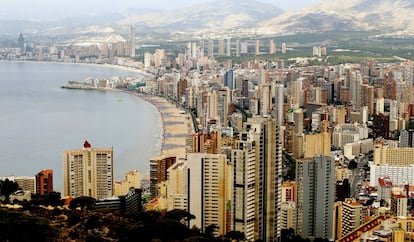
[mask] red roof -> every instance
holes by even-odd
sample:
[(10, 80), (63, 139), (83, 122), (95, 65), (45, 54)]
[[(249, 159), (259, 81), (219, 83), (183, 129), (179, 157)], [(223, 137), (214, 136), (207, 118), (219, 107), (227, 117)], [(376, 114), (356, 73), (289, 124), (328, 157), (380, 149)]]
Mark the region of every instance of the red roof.
[(90, 148), (91, 148), (91, 147), (90, 143), (86, 140), (84, 143), (84, 145), (83, 145), (85, 149)]
[(378, 178), (379, 184), (382, 187), (386, 186), (388, 187), (392, 187), (393, 185), (389, 177), (384, 177), (382, 178)]

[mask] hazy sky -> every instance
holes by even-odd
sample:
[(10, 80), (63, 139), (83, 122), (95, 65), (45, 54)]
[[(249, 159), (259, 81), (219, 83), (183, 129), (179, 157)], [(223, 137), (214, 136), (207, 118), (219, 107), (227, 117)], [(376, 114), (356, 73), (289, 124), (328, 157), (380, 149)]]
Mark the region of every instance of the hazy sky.
[[(212, 1), (210, 0), (0, 0), (0, 18), (22, 18), (26, 17), (30, 18), (42, 16), (48, 16), (51, 18), (80, 14), (90, 14), (122, 10), (128, 8), (141, 8), (164, 9), (171, 9), (189, 6), (204, 2)], [(319, 2), (319, 0), (259, 0), (259, 1), (273, 4), (285, 10), (296, 10)]]

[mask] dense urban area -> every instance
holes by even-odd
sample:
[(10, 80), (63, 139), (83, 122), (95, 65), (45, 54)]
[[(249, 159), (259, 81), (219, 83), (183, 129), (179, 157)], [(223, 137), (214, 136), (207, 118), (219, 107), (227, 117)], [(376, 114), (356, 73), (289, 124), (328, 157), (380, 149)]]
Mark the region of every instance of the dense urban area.
[[(78, 149), (70, 146), (63, 154), (63, 194), (53, 189), (54, 171), (41, 167), (35, 176), (0, 176), (0, 241), (339, 241), (410, 241), (414, 240), (414, 86), (414, 64), (409, 52), (397, 48), (394, 52), (374, 41), (369, 49), (369, 40), (358, 47), (332, 45), (314, 38), (322, 33), (302, 33), (294, 36), (225, 36), (173, 41), (142, 41), (133, 25), (126, 34), (77, 42), (31, 40), (21, 33), (12, 40), (0, 40), (0, 62), (45, 62), (98, 65), (117, 68), (139, 73), (141, 77), (119, 76), (111, 78), (92, 77), (81, 81), (69, 81), (62, 88), (91, 90), (116, 90), (137, 96), (157, 107), (162, 117), (164, 133), (161, 154), (147, 161), (150, 174), (131, 169), (120, 182), (114, 180), (113, 148), (94, 147), (87, 141)], [(412, 39), (403, 40), (405, 48)], [(310, 41), (302, 43), (308, 36)]]

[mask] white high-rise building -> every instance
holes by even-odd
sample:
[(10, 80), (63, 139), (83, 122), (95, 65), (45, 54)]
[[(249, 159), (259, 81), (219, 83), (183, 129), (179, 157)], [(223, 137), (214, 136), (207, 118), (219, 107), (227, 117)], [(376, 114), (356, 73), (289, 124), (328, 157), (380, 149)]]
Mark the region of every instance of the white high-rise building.
[(229, 38), (227, 39), (226, 52), (226, 56), (231, 56), (231, 38)]
[(63, 153), (63, 160), (64, 170), (63, 174), (64, 182), (64, 196), (70, 196), (74, 197), (87, 196), (97, 199), (107, 198), (113, 196), (113, 148), (93, 148), (86, 140), (82, 149), (68, 150)]
[(131, 50), (130, 57), (134, 58), (135, 56), (135, 44), (136, 46), (135, 37), (135, 28), (131, 26), (131, 33), (130, 48)]
[(236, 42), (236, 56), (239, 57), (241, 53), (241, 48), (240, 39), (237, 39)]
[(208, 55), (209, 57), (213, 57), (214, 55), (214, 40), (209, 40), (208, 43)]

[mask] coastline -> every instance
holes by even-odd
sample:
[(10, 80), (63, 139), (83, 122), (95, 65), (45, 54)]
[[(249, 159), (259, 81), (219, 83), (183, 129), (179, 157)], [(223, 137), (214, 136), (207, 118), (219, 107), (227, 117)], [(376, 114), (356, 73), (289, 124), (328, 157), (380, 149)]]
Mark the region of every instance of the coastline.
[[(176, 156), (178, 160), (186, 157), (186, 138), (195, 131), (192, 130), (191, 122), (189, 114), (182, 114), (175, 104), (171, 103), (165, 98), (148, 94), (137, 93), (135, 92), (123, 91), (126, 94), (134, 96), (143, 100), (152, 105), (161, 116), (162, 133), (160, 136), (161, 140), (161, 144), (159, 152), (159, 156)], [(1, 62), (28, 63), (51, 64), (68, 64), (86, 66), (91, 66), (116, 69), (124, 71), (133, 72), (141, 75), (145, 78), (153, 78), (152, 74), (137, 68), (118, 65), (108, 64), (82, 63), (57, 62), (39, 61), (0, 61)], [(121, 91), (123, 90), (115, 89), (105, 89), (99, 91)]]
[(33, 61), (15, 60), (17, 61), (11, 60), (1, 60), (0, 62), (9, 63), (29, 63), (50, 64), (67, 64), (72, 65), (91, 66), (107, 68), (111, 68), (120, 70), (124, 71), (133, 72), (143, 75), (143, 77), (148, 78), (153, 77), (153, 74), (144, 70), (137, 68), (119, 65), (112, 64), (108, 64), (84, 63), (61, 62), (47, 61)]
[(161, 148), (159, 154), (160, 157), (165, 156), (175, 156), (179, 159), (184, 159), (186, 156), (186, 140), (188, 136), (193, 132), (192, 129), (190, 119), (188, 114), (184, 114), (180, 113), (180, 109), (175, 106), (175, 104), (171, 103), (166, 99), (161, 97), (147, 94), (127, 92), (127, 93), (137, 97), (153, 105), (160, 114), (163, 130), (161, 145)]

